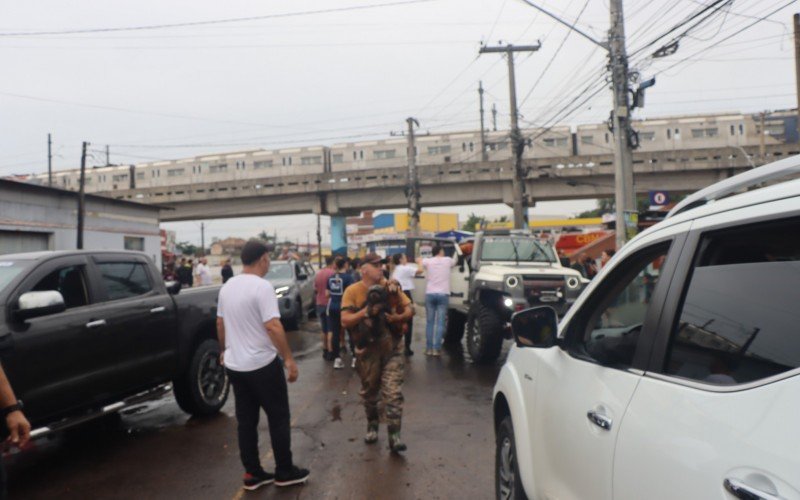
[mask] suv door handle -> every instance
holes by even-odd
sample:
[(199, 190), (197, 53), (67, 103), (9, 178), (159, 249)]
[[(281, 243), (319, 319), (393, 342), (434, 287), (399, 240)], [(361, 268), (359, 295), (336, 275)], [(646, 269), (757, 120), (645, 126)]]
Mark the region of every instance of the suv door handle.
[(163, 312), (167, 309), (163, 306), (159, 306), (159, 307), (152, 308), (150, 311), (150, 313), (154, 314)]
[(108, 325), (107, 324), (106, 320), (102, 319), (100, 320), (96, 320), (86, 323), (86, 328), (91, 329), (95, 329), (101, 327)]
[(738, 479), (726, 478), (723, 483), (725, 489), (735, 497), (744, 500), (781, 500), (781, 497), (771, 494), (748, 485)]
[(612, 419), (601, 414), (595, 411), (587, 411), (587, 417), (592, 423), (605, 430), (610, 431), (612, 424)]

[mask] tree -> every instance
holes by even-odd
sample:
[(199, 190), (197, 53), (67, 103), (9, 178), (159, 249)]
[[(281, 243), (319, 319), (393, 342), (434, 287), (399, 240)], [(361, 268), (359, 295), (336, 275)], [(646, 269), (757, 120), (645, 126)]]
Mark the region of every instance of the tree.
[(484, 217), (478, 216), (471, 212), (468, 218), (463, 225), (461, 229), (465, 231), (474, 232), (478, 230), (486, 221)]
[(198, 251), (198, 247), (190, 242), (185, 241), (176, 243), (176, 249), (181, 253), (185, 255), (196, 255)]

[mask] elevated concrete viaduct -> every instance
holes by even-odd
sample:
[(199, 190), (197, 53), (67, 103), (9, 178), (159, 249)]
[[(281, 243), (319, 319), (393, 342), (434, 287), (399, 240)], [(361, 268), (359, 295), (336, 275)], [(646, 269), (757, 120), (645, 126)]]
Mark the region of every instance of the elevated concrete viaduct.
[[(384, 168), (346, 172), (264, 178), (258, 180), (218, 182), (189, 185), (114, 191), (103, 194), (117, 198), (168, 206), (174, 209), (162, 211), (161, 221), (172, 221), (312, 213), (340, 216), (356, 214), (363, 210), (404, 208), (408, 205), (405, 193), (408, 172), (403, 168)], [(646, 193), (650, 190), (667, 190), (673, 192), (692, 192), (750, 167), (751, 160), (760, 165), (798, 152), (798, 145), (772, 145), (767, 147), (765, 157), (758, 158), (758, 147), (746, 148), (750, 159), (734, 148), (641, 153), (634, 154), (634, 180), (637, 193)], [(419, 176), (422, 207), (496, 203), (511, 203), (512, 166), (510, 161), (466, 164), (448, 163), (432, 167), (420, 167)], [(533, 203), (543, 201), (612, 197), (614, 192), (613, 159), (611, 154), (527, 161), (527, 190)]]

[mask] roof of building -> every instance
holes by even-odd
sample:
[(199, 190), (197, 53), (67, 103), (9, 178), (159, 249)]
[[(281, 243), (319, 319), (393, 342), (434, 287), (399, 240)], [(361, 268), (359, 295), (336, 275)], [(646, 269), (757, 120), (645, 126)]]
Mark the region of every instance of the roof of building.
[[(0, 189), (11, 189), (16, 191), (20, 191), (45, 194), (55, 194), (71, 196), (78, 198), (79, 194), (77, 191), (68, 190), (60, 188), (28, 183), (23, 181), (19, 181), (0, 178)], [(164, 205), (149, 204), (145, 204), (133, 201), (108, 197), (95, 194), (86, 193), (84, 197), (88, 200), (93, 200), (101, 202), (110, 202), (133, 207), (157, 210), (172, 210), (172, 208)]]

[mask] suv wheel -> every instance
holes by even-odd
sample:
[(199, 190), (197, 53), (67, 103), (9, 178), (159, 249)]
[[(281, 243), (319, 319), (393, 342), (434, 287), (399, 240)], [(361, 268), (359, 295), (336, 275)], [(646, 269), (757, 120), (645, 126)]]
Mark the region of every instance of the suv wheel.
[(495, 474), (496, 498), (502, 500), (521, 500), (527, 498), (524, 492), (520, 479), (516, 454), (513, 425), (510, 416), (506, 416), (501, 422), (497, 432), (496, 443), (496, 469)]
[(286, 320), (286, 330), (298, 330), (304, 316), (302, 302), (298, 299), (295, 304), (294, 311), (292, 317)]
[(219, 362), (220, 351), (218, 341), (213, 339), (208, 339), (201, 342), (197, 347), (189, 363), (187, 370), (174, 381), (173, 390), (176, 400), (181, 409), (190, 414), (197, 416), (202, 416), (214, 414), (225, 404), (229, 393), (229, 382), (225, 369)]
[(490, 308), (479, 304), (476, 318), (469, 318), (465, 329), (467, 336), (467, 345), (472, 361), (477, 364), (491, 363), (497, 359), (502, 348), (503, 338), (503, 323), (495, 311)]
[(466, 319), (465, 315), (453, 310), (449, 310), (447, 316), (447, 325), (444, 337), (444, 342), (447, 344), (456, 345), (461, 343), (464, 333)]

